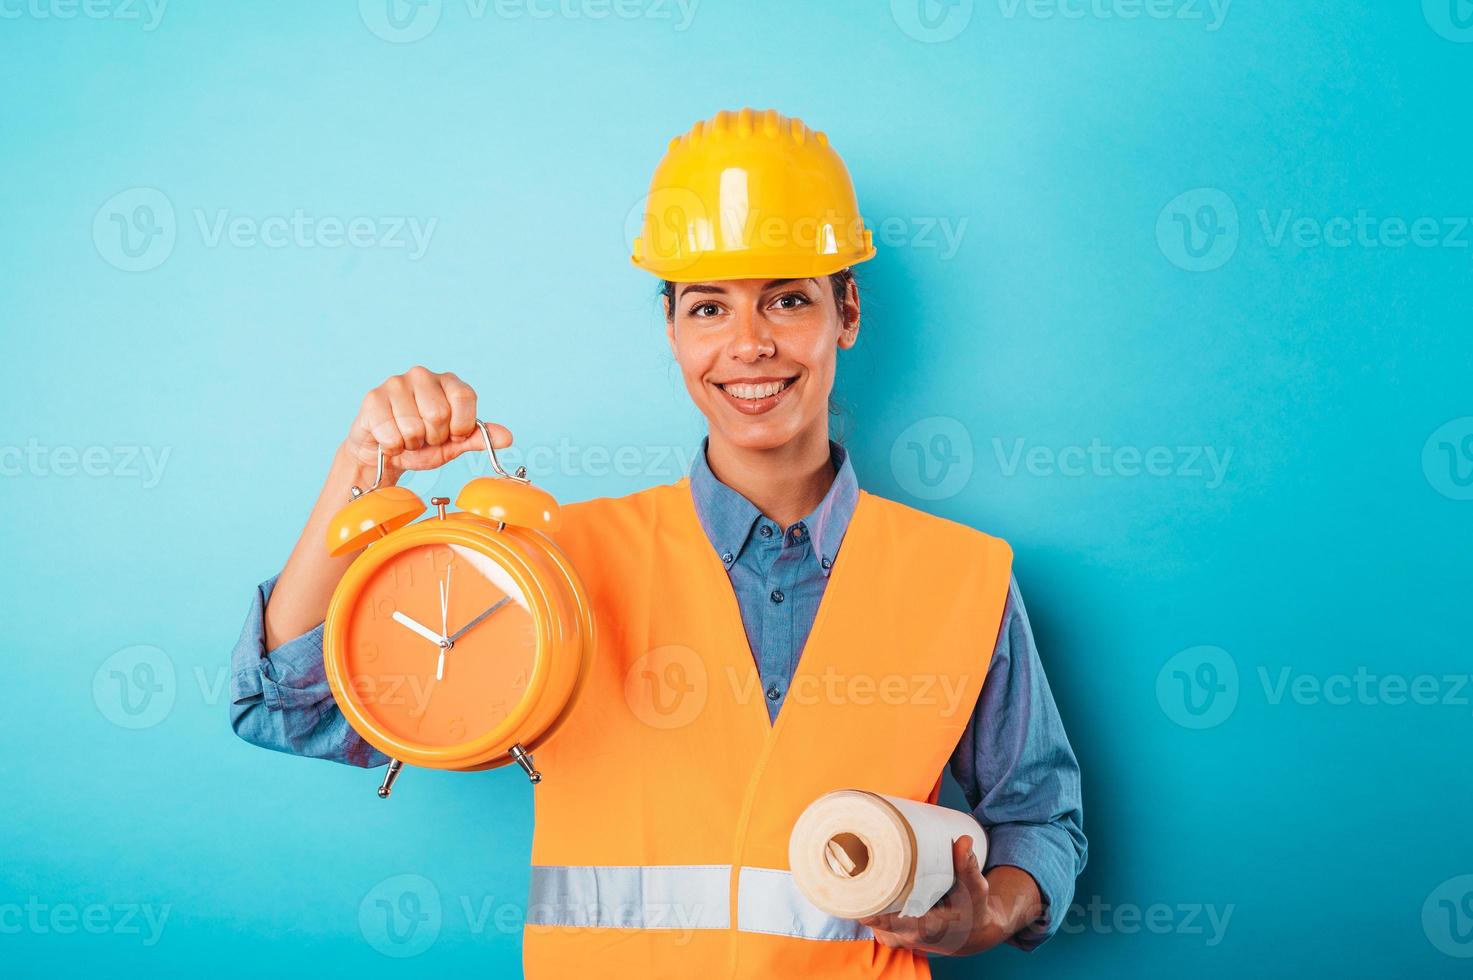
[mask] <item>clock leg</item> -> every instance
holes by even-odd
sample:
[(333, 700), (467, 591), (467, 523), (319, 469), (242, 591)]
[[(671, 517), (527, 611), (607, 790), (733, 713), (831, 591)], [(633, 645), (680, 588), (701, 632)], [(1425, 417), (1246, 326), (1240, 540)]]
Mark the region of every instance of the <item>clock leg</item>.
[(523, 746), (519, 743), (511, 747), (510, 754), (526, 773), (531, 783), (535, 784), (540, 782), (542, 778), (541, 774), (534, 768), (532, 756), (526, 752)]
[(382, 783), (376, 792), (381, 799), (387, 799), (391, 794), (393, 785), (403, 767), (402, 761), (396, 760), (391, 760)]

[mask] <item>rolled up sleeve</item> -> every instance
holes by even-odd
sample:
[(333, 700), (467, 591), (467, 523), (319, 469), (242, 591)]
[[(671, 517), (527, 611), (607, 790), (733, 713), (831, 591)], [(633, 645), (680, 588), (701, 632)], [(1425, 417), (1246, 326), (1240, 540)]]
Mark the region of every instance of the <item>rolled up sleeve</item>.
[(1008, 940), (1025, 951), (1038, 947), (1058, 930), (1074, 897), (1075, 881), (1087, 861), (1087, 843), (1083, 830), (1082, 799), (1079, 768), (1041, 664), (1017, 583), (1013, 580), (986, 681), (973, 716), (951, 760), (951, 769), (978, 821), (989, 833), (987, 869), (1003, 865), (1018, 867), (1032, 875), (1040, 890), (1046, 908), (1042, 917)]
[(274, 577), (258, 586), (238, 642), (231, 655), (231, 726), (237, 735), (251, 744), (276, 751), (368, 768), (384, 765), (389, 759), (362, 739), (347, 722), (334, 700), (323, 666), (323, 625), (267, 651), (263, 615), (276, 581)]

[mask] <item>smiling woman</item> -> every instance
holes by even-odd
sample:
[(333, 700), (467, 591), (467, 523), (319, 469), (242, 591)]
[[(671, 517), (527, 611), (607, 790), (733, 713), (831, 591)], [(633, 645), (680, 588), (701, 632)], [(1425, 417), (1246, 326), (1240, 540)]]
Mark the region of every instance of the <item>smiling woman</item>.
[[(633, 494), (566, 505), (554, 539), (586, 582), (597, 628), (594, 664), (554, 737), (541, 747), (523, 968), (529, 978), (566, 978), (596, 965), (604, 976), (830, 976), (926, 978), (929, 954), (968, 955), (1008, 941), (1027, 950), (1048, 939), (1064, 919), (1085, 854), (1077, 765), (1040, 665), (1004, 541), (861, 490), (847, 451), (829, 436), (829, 403), (841, 354), (858, 343), (862, 308), (852, 267), (876, 254), (846, 169), (824, 134), (774, 112), (723, 112), (672, 141), (656, 172), (632, 262), (662, 280), (667, 342), (709, 433), (685, 478)], [(475, 392), (455, 375), (418, 367), (389, 379), (366, 395), (305, 530), (279, 579), (262, 584), (235, 656), (233, 726), (244, 739), (267, 747), (371, 767), (387, 762), (351, 727), (322, 677), (322, 613), (353, 555), (324, 555), (323, 530), (350, 486), (365, 482), (384, 453), (384, 481), (441, 465), (475, 447), (512, 443), (505, 427), (477, 428)], [(794, 882), (787, 849), (797, 817), (817, 798), (848, 787), (933, 804), (948, 766), (990, 839), (984, 869), (965, 834), (951, 843), (952, 887), (924, 915), (839, 919), (813, 906)], [(450, 628), (443, 592), (439, 633), (395, 607), (384, 641), (419, 657)], [(514, 658), (515, 644), (486, 632), (482, 644)]]

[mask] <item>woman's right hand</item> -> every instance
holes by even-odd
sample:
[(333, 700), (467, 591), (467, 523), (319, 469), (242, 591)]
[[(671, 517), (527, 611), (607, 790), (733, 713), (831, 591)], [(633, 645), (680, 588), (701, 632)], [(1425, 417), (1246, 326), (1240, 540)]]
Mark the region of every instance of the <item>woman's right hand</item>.
[[(486, 448), (477, 423), (477, 397), (473, 389), (451, 372), (435, 373), (419, 365), (399, 375), (390, 377), (365, 395), (344, 447), (363, 467), (375, 467), (380, 446), (385, 454), (385, 482), (394, 482), (403, 471), (433, 469), (446, 464), (464, 452)], [(502, 425), (487, 423), (493, 446), (499, 449), (512, 444), (512, 433)]]

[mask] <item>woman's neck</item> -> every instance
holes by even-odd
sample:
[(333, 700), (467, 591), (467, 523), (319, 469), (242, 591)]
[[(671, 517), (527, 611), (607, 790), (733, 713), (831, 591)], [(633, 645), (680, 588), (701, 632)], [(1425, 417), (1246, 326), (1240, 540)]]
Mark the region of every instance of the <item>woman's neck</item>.
[(707, 462), (716, 478), (751, 501), (762, 513), (785, 529), (810, 514), (820, 503), (832, 484), (835, 476), (826, 427), (819, 427), (780, 446), (769, 449), (751, 449), (733, 445), (714, 431), (710, 435), (707, 450)]

